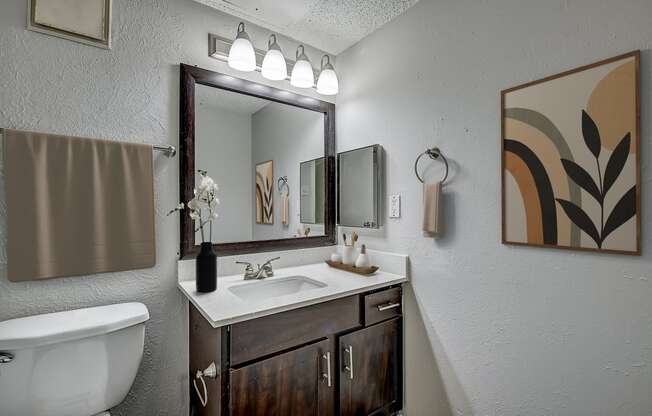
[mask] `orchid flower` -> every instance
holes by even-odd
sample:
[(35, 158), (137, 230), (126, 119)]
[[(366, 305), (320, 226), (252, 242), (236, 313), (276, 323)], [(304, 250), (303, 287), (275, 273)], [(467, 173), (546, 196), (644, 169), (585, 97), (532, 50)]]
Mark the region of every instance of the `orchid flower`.
[[(184, 205), (182, 202), (174, 209), (169, 212), (168, 215), (187, 208), (189, 217), (198, 224), (194, 232), (201, 231), (202, 238), (202, 242), (206, 242), (204, 231), (204, 226), (209, 223), (209, 241), (212, 242), (212, 221), (218, 217), (217, 208), (220, 202), (216, 195), (219, 188), (212, 178), (203, 170), (197, 170), (200, 176), (199, 185), (193, 191), (194, 197)], [(205, 219), (204, 217), (204, 210), (207, 211)]]

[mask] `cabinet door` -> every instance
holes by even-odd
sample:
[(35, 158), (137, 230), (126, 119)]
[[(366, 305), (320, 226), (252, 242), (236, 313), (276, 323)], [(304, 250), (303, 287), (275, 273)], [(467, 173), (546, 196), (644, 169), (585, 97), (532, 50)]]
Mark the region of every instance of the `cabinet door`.
[(339, 384), (340, 412), (342, 416), (366, 416), (374, 414), (387, 414), (391, 411), (400, 409), (401, 376), (400, 371), (400, 352), (399, 348), (400, 336), (400, 317), (392, 320), (377, 324), (340, 337), (339, 342), (340, 363)]
[(333, 407), (332, 394), (334, 372), (332, 357), (329, 349), (330, 341), (324, 340), (251, 364), (230, 371), (230, 416), (318, 416), (331, 415)]

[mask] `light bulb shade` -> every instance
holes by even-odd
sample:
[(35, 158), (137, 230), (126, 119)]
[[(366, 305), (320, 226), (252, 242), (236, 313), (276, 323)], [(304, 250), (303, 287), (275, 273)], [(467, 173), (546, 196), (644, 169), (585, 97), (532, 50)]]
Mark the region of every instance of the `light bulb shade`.
[(314, 75), (311, 64), (308, 61), (302, 60), (296, 62), (293, 68), (291, 76), (291, 85), (300, 88), (310, 88), (314, 86)]
[(230, 48), (228, 59), (228, 66), (239, 71), (249, 72), (254, 71), (256, 67), (256, 60), (253, 46), (247, 34), (244, 29), (244, 23), (240, 23), (238, 26), (238, 32), (236, 38)]
[[(300, 88), (310, 88), (314, 86), (314, 73), (312, 67), (306, 55), (305, 56), (303, 45), (300, 45), (297, 49), (296, 57), (297, 56), (296, 61), (292, 70), (290, 83), (293, 86)], [(300, 49), (302, 53), (298, 53)]]
[(287, 76), (287, 64), (280, 48), (276, 42), (276, 36), (272, 34), (270, 37), (268, 44), (268, 50), (263, 60), (261, 71), (263, 77), (267, 79), (276, 81), (285, 79)]
[(328, 68), (323, 70), (322, 70), (319, 76), (317, 84), (317, 93), (324, 95), (333, 95), (337, 94), (339, 90), (339, 86), (338, 79), (336, 73), (333, 69)]

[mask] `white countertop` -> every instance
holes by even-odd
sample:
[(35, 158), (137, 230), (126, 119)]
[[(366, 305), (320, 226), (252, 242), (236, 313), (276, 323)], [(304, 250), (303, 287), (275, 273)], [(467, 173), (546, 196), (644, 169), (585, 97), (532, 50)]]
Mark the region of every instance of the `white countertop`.
[[(329, 267), (324, 263), (282, 268), (274, 270), (274, 277), (270, 277), (263, 280), (254, 280), (244, 281), (242, 274), (218, 278), (216, 291), (209, 293), (196, 293), (194, 280), (181, 280), (178, 284), (180, 289), (207, 320), (216, 328), (276, 313), (290, 310), (384, 287), (408, 281), (407, 276), (385, 272), (381, 270), (370, 276), (363, 276)], [(229, 288), (236, 285), (254, 285), (289, 276), (304, 276), (327, 285), (323, 287), (319, 287), (287, 295), (258, 300), (245, 301), (231, 292)]]

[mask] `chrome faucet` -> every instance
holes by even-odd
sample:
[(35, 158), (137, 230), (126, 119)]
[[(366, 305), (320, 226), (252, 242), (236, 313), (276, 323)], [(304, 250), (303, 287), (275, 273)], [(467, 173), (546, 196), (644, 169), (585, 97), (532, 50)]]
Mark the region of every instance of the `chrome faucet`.
[(277, 257), (268, 260), (261, 266), (259, 263), (257, 266), (258, 270), (256, 272), (254, 269), (252, 263), (248, 262), (237, 261), (234, 263), (245, 265), (244, 280), (261, 280), (267, 277), (272, 277), (274, 274), (272, 264), (273, 261), (281, 259)]

